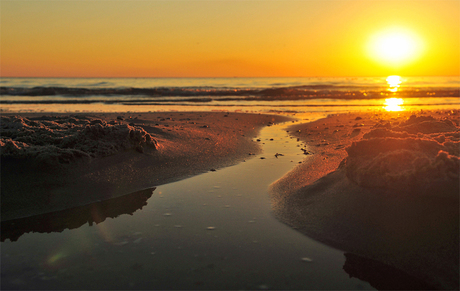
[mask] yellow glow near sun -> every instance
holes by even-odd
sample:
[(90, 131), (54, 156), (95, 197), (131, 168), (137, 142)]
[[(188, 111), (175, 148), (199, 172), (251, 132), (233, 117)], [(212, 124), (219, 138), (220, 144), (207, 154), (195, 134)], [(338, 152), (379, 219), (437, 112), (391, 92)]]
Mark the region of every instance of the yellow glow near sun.
[(384, 30), (377, 33), (372, 36), (368, 44), (368, 53), (372, 58), (381, 63), (394, 66), (401, 66), (413, 61), (419, 57), (423, 49), (422, 41), (412, 32), (408, 30), (400, 28), (389, 28), (391, 29)]

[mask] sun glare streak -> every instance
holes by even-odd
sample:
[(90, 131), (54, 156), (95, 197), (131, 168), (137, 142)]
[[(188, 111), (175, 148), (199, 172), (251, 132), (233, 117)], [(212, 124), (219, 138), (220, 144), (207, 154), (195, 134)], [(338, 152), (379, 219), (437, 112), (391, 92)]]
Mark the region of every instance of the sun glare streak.
[(385, 105), (384, 109), (388, 111), (402, 111), (405, 109), (400, 105), (404, 104), (404, 100), (400, 98), (387, 98), (389, 99), (385, 99), (384, 105)]
[(49, 257), (47, 261), (48, 265), (52, 265), (54, 264), (61, 259), (65, 257), (66, 257), (66, 255), (65, 253), (61, 251), (62, 252), (58, 252), (53, 255)]
[[(98, 205), (93, 205), (91, 210), (91, 214), (92, 218), (96, 225), (97, 229), (98, 229), (101, 236), (106, 242), (112, 242), (113, 240), (112, 236), (109, 229), (102, 223), (105, 219), (106, 218), (104, 215), (100, 213), (100, 208), (99, 210)], [(92, 223), (90, 223), (90, 226), (92, 226)]]

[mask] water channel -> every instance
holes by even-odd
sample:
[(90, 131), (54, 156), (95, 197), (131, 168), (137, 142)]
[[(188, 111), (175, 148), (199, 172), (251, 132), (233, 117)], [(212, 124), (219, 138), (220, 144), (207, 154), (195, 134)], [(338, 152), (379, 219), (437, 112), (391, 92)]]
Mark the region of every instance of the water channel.
[(303, 145), (295, 139), (289, 137), (284, 129), (289, 123), (263, 128), (259, 137), (263, 152), (256, 156), (248, 156), (248, 160), (237, 165), (209, 172), (180, 181), (133, 193), (117, 201), (102, 203), (57, 214), (33, 218), (23, 223), (25, 227), (12, 226), (10, 232), (2, 227), (1, 259), (2, 289), (188, 289), (330, 289), (373, 289), (368, 283), (349, 276), (343, 269), (345, 261), (344, 253), (312, 240), (278, 221), (272, 214), (268, 186), (291, 170), (306, 157), (300, 149)]

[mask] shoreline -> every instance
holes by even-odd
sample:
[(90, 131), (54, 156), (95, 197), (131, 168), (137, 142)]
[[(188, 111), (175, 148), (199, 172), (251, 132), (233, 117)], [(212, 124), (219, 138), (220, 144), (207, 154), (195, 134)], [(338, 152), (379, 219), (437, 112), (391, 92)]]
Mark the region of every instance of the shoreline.
[(459, 111), (449, 111), (385, 112), (381, 111), (333, 115), (314, 122), (290, 126), (288, 130), (291, 135), (306, 143), (307, 159), (288, 174), (270, 186), (274, 215), (281, 221), (314, 239), (344, 251), (387, 264), (421, 280), (437, 289), (458, 289), (459, 230), (458, 163), (458, 146), (460, 138)]
[[(215, 112), (160, 112), (156, 113), (141, 113), (119, 114), (110, 113), (96, 114), (71, 114), (71, 116), (89, 118), (91, 126), (98, 123), (93, 120), (102, 120), (103, 127), (111, 128), (108, 122), (112, 121), (113, 125), (143, 130), (152, 137), (157, 144), (155, 149), (144, 146), (140, 149), (138, 143), (132, 148), (123, 149), (102, 157), (79, 158), (67, 160), (53, 160), (51, 165), (45, 165), (40, 162), (32, 162), (30, 158), (22, 159), (14, 159), (2, 157), (2, 221), (26, 217), (70, 208), (117, 197), (143, 189), (168, 183), (241, 162), (260, 151), (258, 144), (252, 140), (262, 127), (291, 119), (285, 116)], [(41, 113), (21, 114), (21, 116), (32, 119), (42, 117)], [(54, 119), (70, 114), (52, 114)], [(9, 193), (28, 193), (25, 195), (9, 195)], [(15, 116), (15, 114), (8, 114), (1, 117)], [(108, 148), (112, 149), (113, 145), (109, 144)]]

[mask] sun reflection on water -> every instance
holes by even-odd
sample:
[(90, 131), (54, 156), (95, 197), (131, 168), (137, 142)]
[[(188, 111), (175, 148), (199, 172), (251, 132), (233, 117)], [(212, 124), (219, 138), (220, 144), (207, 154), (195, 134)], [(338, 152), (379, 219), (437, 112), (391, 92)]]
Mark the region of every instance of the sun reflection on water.
[(402, 82), (402, 81), (401, 77), (396, 75), (392, 75), (392, 76), (387, 77), (386, 81), (387, 81), (389, 87), (387, 90), (391, 92), (397, 92), (399, 87)]
[[(401, 111), (406, 110), (400, 105), (404, 104), (404, 100), (401, 98), (386, 98), (384, 102), (384, 109), (388, 111)], [(391, 92), (396, 93), (399, 89), (400, 85), (403, 81), (401, 77), (396, 75), (391, 75), (393, 76), (388, 76), (386, 79), (389, 88), (387, 90)]]

